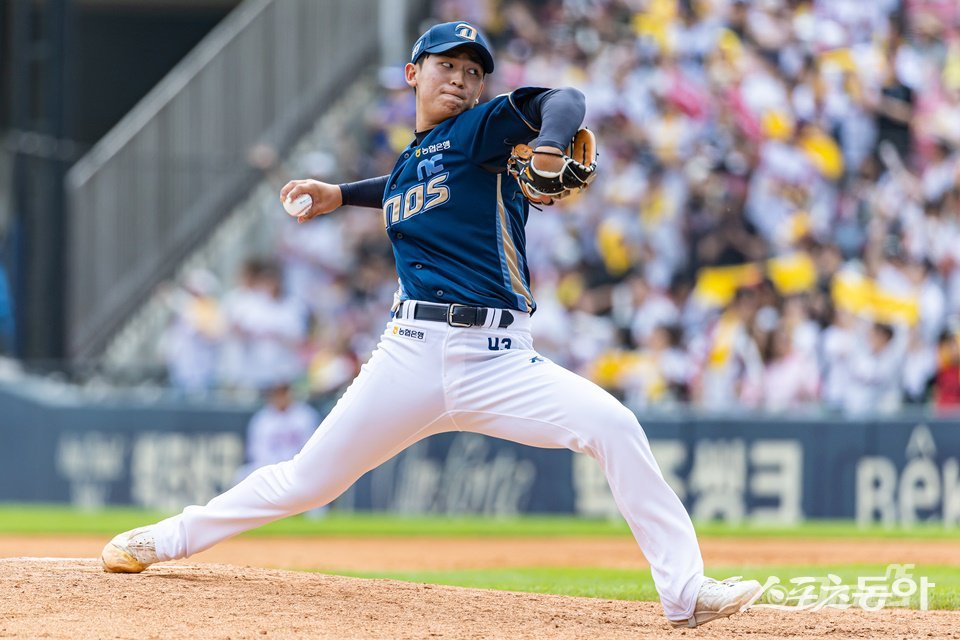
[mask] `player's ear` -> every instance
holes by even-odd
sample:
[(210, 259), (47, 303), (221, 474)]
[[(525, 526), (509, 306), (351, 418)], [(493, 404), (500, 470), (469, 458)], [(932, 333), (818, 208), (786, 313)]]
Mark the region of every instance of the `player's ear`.
[(405, 80), (408, 85), (412, 88), (416, 88), (417, 84), (416, 82), (417, 76), (418, 67), (411, 63), (406, 63), (404, 70)]

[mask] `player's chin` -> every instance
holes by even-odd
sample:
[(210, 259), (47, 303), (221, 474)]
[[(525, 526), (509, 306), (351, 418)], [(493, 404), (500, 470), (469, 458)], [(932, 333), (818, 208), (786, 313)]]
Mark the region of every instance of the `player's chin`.
[(468, 105), (467, 101), (456, 96), (446, 94), (442, 94), (439, 101), (441, 108), (451, 116), (460, 114), (467, 109)]

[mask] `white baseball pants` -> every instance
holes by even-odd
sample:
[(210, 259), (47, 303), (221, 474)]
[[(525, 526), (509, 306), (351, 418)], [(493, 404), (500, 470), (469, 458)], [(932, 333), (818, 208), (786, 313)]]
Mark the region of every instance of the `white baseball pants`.
[[(272, 521), (329, 504), (367, 472), (423, 438), (447, 431), (476, 432), (536, 447), (563, 448), (586, 453), (599, 461), (618, 505), (649, 564), (667, 618), (684, 619), (692, 615), (703, 576), (703, 564), (695, 532), (685, 508), (663, 478), (644, 433), (633, 413), (596, 385), (539, 356), (533, 349), (529, 317), (519, 314), (510, 328), (455, 328), (443, 323), (410, 319), (414, 305), (406, 302), (397, 318), (389, 323), (372, 357), (299, 454), (291, 460), (257, 470), (233, 488), (202, 506), (189, 506), (181, 514), (160, 522), (155, 529), (156, 548), (160, 560), (183, 558), (206, 549), (223, 540)], [(488, 324), (500, 320), (497, 312)]]

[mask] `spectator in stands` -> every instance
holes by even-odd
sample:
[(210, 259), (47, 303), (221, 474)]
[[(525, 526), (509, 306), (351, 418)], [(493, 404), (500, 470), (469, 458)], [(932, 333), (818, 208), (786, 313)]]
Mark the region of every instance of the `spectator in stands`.
[(906, 351), (906, 331), (883, 323), (875, 323), (868, 328), (866, 336), (856, 342), (850, 364), (850, 378), (844, 398), (844, 410), (848, 415), (891, 414), (900, 409), (902, 404), (902, 367)]
[(226, 328), (220, 363), (220, 383), (222, 387), (235, 391), (242, 391), (254, 389), (253, 370), (251, 359), (250, 331), (248, 326), (251, 310), (255, 307), (259, 294), (256, 284), (264, 264), (262, 260), (250, 257), (242, 265), (237, 277), (237, 284), (224, 295), (222, 305)]
[(320, 324), (315, 325), (308, 366), (308, 385), (311, 395), (325, 396), (337, 393), (358, 374), (361, 363), (357, 360), (355, 352), (350, 343), (352, 336), (348, 323), (333, 323), (325, 326)]
[(924, 340), (920, 325), (909, 328), (908, 343), (902, 369), (903, 400), (905, 404), (914, 407), (923, 405), (928, 399), (935, 379), (937, 368), (937, 348)]
[(702, 407), (709, 410), (728, 411), (741, 409), (757, 399), (761, 392), (763, 364), (760, 354), (751, 332), (758, 309), (758, 296), (756, 290), (745, 286), (736, 291), (732, 304), (716, 321), (698, 345), (693, 345), (695, 356), (698, 360), (698, 375), (692, 388), (694, 397)]
[(219, 352), (225, 328), (218, 300), (215, 296), (218, 285), (216, 278), (209, 271), (197, 269), (189, 272), (185, 277), (182, 288), (174, 291), (169, 301), (173, 314), (171, 323), (161, 340), (162, 350), (165, 355), (171, 386), (179, 392), (187, 394), (205, 394), (216, 386)]
[(941, 335), (938, 342), (936, 379), (934, 393), (935, 406), (938, 411), (954, 413), (960, 411), (960, 342), (952, 331), (944, 331)]
[[(680, 311), (674, 300), (668, 295), (650, 286), (642, 275), (637, 274), (629, 280), (630, 288), (630, 314), (629, 328), (634, 344), (639, 345), (647, 345), (653, 333), (678, 324), (680, 319)], [(665, 342), (670, 343), (676, 342), (671, 338)], [(675, 278), (675, 287), (677, 282)]]
[(265, 393), (266, 404), (252, 416), (247, 428), (246, 454), (247, 464), (238, 471), (237, 482), (258, 468), (292, 459), (300, 450), (314, 432), (320, 422), (320, 416), (311, 406), (295, 398), (290, 381), (286, 380), (279, 380), (267, 386)]
[(875, 107), (876, 125), (880, 142), (889, 141), (901, 158), (908, 158), (912, 149), (911, 128), (915, 98), (913, 87), (919, 80), (915, 67), (903, 64), (898, 65), (898, 57), (902, 60), (901, 52), (903, 48), (897, 46), (899, 33), (890, 43), (886, 56), (884, 78), (878, 102)]
[(694, 374), (694, 368), (690, 357), (683, 347), (682, 330), (677, 324), (657, 324), (649, 333), (637, 353), (637, 357), (630, 365), (626, 377), (626, 392), (624, 396), (625, 402), (635, 409), (645, 409), (654, 406), (676, 406), (689, 400), (689, 386)]
[(796, 346), (794, 337), (785, 326), (779, 326), (768, 335), (763, 351), (764, 367), (760, 406), (766, 411), (777, 413), (811, 407), (819, 398), (819, 371), (812, 353)]
[(851, 384), (851, 368), (857, 343), (860, 338), (856, 329), (857, 322), (852, 312), (831, 305), (829, 323), (821, 335), (820, 348), (821, 366), (823, 383), (821, 395), (825, 408), (831, 411), (843, 411), (845, 399)]
[(275, 263), (267, 263), (261, 268), (254, 283), (255, 294), (251, 298), (241, 322), (247, 337), (251, 382), (256, 389), (262, 389), (273, 381), (279, 378), (294, 380), (305, 374), (306, 368), (305, 342), (308, 332), (308, 312), (300, 301), (286, 295), (283, 290), (281, 271)]

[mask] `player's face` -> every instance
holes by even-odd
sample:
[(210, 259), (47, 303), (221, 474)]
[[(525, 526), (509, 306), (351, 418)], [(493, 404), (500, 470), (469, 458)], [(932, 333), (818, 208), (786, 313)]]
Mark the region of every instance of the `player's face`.
[(407, 64), (405, 70), (407, 84), (416, 89), (417, 123), (418, 130), (431, 127), (476, 105), (483, 88), (483, 70), (481, 64), (466, 52), (455, 50), (441, 54), (432, 54), (425, 57), (420, 64)]

